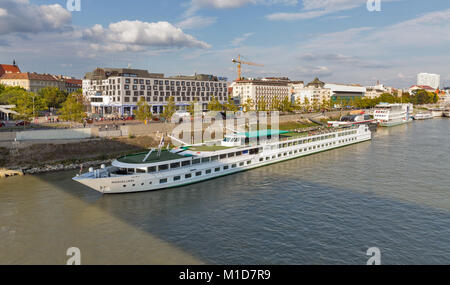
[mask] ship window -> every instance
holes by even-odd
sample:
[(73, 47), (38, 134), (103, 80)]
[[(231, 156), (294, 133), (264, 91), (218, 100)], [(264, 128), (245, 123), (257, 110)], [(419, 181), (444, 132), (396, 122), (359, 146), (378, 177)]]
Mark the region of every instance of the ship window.
[(161, 171), (168, 170), (169, 166), (170, 165), (164, 164), (166, 165), (160, 165), (158, 166), (158, 170)]
[(215, 168), (215, 172), (218, 172), (222, 169), (219, 167), (217, 168)]
[(226, 154), (222, 154), (221, 156), (220, 154), (220, 159), (224, 159), (228, 156)]
[(185, 179), (188, 179), (192, 177), (192, 174), (186, 174), (185, 177)]
[(229, 166), (227, 165), (223, 167), (223, 170), (228, 170), (229, 168)]
[(234, 157), (235, 155), (235, 153), (230, 153), (229, 152), (228, 157)]
[(176, 176), (172, 179), (175, 181), (178, 181), (182, 178), (180, 176)]
[(123, 185), (124, 189), (126, 186), (127, 185)]
[(182, 164), (182, 167), (189, 166), (190, 166), (190, 161), (184, 161), (180, 164)]
[(209, 162), (210, 161), (210, 157), (206, 157), (208, 158), (202, 158), (201, 162), (202, 160), (202, 163)]
[(272, 159), (275, 159), (276, 158), (275, 154), (273, 157), (272, 155)]
[(242, 162), (238, 164), (240, 165), (238, 166), (243, 166), (244, 164), (244, 162)]
[(146, 173), (146, 171), (142, 169), (136, 169), (136, 173)]
[(264, 158), (260, 158), (259, 161), (262, 162), (264, 161)]
[(160, 184), (168, 183), (166, 182), (168, 181), (167, 178), (163, 179), (160, 179)]
[(236, 164), (232, 164), (232, 168), (236, 168), (238, 166)]
[(180, 167), (180, 163), (178, 162), (176, 163), (174, 163), (170, 164), (170, 168), (179, 168)]
[(206, 174), (210, 174), (212, 172), (211, 169), (209, 169), (205, 171)]
[(212, 156), (211, 159), (211, 161), (216, 161), (220, 158), (217, 156)]
[(151, 166), (153, 167), (148, 167), (147, 170), (148, 173), (156, 172), (156, 166)]
[(200, 170), (198, 173), (197, 171), (195, 175), (197, 176), (201, 176), (202, 174), (202, 172)]
[(201, 160), (199, 159), (194, 159), (193, 161), (192, 159), (192, 164), (199, 164)]
[(279, 152), (278, 157), (281, 157), (283, 155), (280, 153)]
[(242, 155), (242, 152), (236, 152), (236, 156), (238, 156)]
[(251, 164), (251, 161), (247, 161), (247, 165)]
[(269, 157), (264, 158), (267, 160), (268, 160), (271, 158)]

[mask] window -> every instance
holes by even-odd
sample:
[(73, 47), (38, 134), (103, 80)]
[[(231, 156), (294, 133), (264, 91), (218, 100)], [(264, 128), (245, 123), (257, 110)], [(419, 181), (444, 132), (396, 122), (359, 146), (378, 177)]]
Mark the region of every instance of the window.
[(186, 174), (185, 177), (185, 179), (188, 179), (192, 177), (192, 174)]
[(168, 179), (167, 181), (167, 178), (163, 179), (160, 179), (159, 183), (162, 184), (167, 183)]
[(238, 166), (236, 164), (232, 164), (232, 168), (236, 168)]
[(222, 169), (219, 167), (217, 168), (215, 168), (215, 172), (218, 172)]
[(240, 162), (239, 165), (240, 166), (244, 166), (244, 162)]
[(228, 170), (229, 168), (229, 166), (227, 165), (223, 167), (223, 170)]
[(168, 170), (169, 166), (170, 165), (165, 164), (167, 165), (159, 165), (158, 167), (158, 171), (161, 171)]
[(228, 156), (226, 154), (222, 154), (221, 156), (220, 154), (220, 159), (224, 159)]
[(211, 169), (209, 169), (205, 171), (206, 174), (210, 174), (212, 172)]
[(190, 161), (184, 161), (180, 164), (183, 166), (181, 167), (190, 166)]
[(195, 175), (197, 176), (201, 176), (202, 174), (202, 172), (200, 170), (198, 173), (197, 171)]
[(192, 160), (192, 162), (193, 166), (195, 164), (199, 164), (201, 160), (199, 159), (196, 159)]
[(178, 181), (182, 178), (180, 176), (176, 176), (172, 179), (175, 181)]
[(178, 162), (176, 163), (174, 163), (170, 164), (170, 168), (173, 168), (171, 169), (175, 168), (179, 168), (180, 167), (180, 163)]
[(251, 163), (250, 159), (248, 162), (247, 160), (247, 165), (251, 164)]
[(202, 158), (201, 162), (202, 160), (202, 164), (203, 163), (209, 162), (210, 161), (210, 157), (205, 157), (207, 158)]

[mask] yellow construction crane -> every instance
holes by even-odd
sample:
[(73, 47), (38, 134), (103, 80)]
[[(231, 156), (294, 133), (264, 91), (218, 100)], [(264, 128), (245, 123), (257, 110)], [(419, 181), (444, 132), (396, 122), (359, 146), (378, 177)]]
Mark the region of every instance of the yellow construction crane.
[(241, 57), (242, 56), (238, 55), (238, 59), (232, 59), (233, 64), (234, 63), (237, 63), (238, 69), (238, 76), (237, 81), (241, 80), (242, 76), (242, 64), (254, 66), (258, 66), (263, 67), (264, 65), (254, 63), (250, 62), (241, 61)]

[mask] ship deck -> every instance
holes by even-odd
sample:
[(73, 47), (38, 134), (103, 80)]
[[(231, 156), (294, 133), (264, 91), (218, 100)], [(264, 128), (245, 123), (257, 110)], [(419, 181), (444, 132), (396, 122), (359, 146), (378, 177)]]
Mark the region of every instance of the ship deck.
[(143, 161), (145, 157), (148, 153), (147, 152), (134, 154), (129, 155), (118, 158), (117, 161), (123, 163), (134, 164), (153, 163), (174, 160), (183, 158), (187, 158), (186, 157), (185, 155), (176, 154), (166, 150), (161, 151), (161, 153), (160, 157), (157, 157), (158, 151), (156, 150), (155, 149), (144, 163)]

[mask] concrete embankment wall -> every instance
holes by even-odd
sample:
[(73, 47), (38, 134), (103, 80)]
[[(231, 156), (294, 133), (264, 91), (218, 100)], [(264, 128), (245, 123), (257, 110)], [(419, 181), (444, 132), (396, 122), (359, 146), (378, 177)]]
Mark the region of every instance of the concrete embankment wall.
[(16, 132), (0, 132), (0, 142), (3, 141), (14, 141), (14, 140), (16, 137)]
[(37, 140), (59, 140), (82, 139), (87, 139), (92, 137), (92, 133), (90, 128), (86, 128), (82, 129), (65, 129), (43, 130), (29, 131), (17, 132), (16, 137), (18, 141)]

